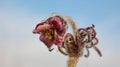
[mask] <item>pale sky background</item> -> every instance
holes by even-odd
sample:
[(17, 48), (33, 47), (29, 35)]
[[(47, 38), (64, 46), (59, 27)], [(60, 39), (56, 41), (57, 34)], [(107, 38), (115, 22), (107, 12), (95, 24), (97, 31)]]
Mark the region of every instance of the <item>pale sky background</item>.
[(65, 15), (70, 16), (73, 18), (77, 25), (77, 27), (84, 27), (91, 26), (92, 23), (96, 26), (95, 28), (97, 32), (97, 38), (98, 36), (100, 42), (97, 46), (101, 51), (103, 55), (103, 57), (99, 57), (97, 53), (92, 49), (90, 50), (90, 54), (89, 58), (81, 57), (77, 65), (77, 67), (120, 67), (120, 29), (120, 0), (0, 0), (0, 67), (66, 67), (66, 62), (68, 58), (59, 53), (56, 47), (53, 52), (49, 52), (45, 45), (41, 42), (39, 40), (39, 35), (32, 34), (32, 31), (36, 25), (38, 23), (46, 17), (52, 14), (52, 13), (56, 13)]

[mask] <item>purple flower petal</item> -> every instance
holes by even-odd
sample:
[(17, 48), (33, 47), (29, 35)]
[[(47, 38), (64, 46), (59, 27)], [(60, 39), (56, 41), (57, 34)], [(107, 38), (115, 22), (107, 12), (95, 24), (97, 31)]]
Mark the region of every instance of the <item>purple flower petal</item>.
[(55, 40), (49, 40), (46, 38), (45, 37), (44, 33), (42, 33), (39, 39), (49, 48), (53, 45), (54, 41)]
[(57, 30), (62, 30), (62, 23), (58, 17), (55, 17), (53, 18), (51, 23), (54, 25)]
[(47, 29), (51, 28), (51, 26), (50, 25), (43, 22), (38, 24), (37, 25), (36, 27), (33, 31), (34, 35), (36, 33), (40, 34), (40, 32), (42, 32), (46, 30)]
[(62, 46), (62, 42), (63, 36), (61, 36), (57, 34), (55, 36), (55, 45), (58, 45), (56, 46), (61, 47)]

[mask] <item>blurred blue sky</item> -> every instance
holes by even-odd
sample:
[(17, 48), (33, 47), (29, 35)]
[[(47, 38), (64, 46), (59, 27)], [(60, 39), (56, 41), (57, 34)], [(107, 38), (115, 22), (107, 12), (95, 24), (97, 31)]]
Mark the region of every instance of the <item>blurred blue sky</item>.
[[(39, 41), (39, 35), (36, 35), (32, 34), (32, 30), (34, 29), (35, 25), (45, 18), (53, 13), (56, 13), (64, 15), (71, 16), (76, 23), (78, 28), (83, 27), (91, 26), (92, 23), (96, 26), (95, 28), (97, 32), (97, 35), (100, 41), (98, 45), (98, 47), (101, 51), (103, 53), (103, 57), (99, 59), (99, 57), (95, 51), (91, 49), (91, 56), (87, 59), (83, 57), (80, 59), (77, 67), (83, 66), (86, 67), (101, 67), (105, 66), (114, 67), (118, 67), (120, 66), (119, 62), (120, 62), (119, 56), (120, 56), (119, 50), (120, 52), (120, 35), (119, 37), (120, 32), (119, 27), (120, 29), (120, 0), (0, 0), (0, 67), (49, 67), (56, 67), (54, 66), (60, 67), (65, 67), (67, 58), (57, 52), (57, 49), (51, 53), (48, 52), (46, 46), (44, 46), (44, 44)], [(57, 59), (55, 60), (53, 62), (53, 59)]]

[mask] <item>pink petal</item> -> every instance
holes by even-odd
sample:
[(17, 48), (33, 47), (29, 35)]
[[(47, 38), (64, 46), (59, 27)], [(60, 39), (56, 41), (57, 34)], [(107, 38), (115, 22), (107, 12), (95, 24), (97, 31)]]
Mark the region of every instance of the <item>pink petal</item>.
[(39, 39), (49, 48), (53, 45), (54, 41), (55, 40), (50, 40), (46, 39), (44, 33), (41, 33), (40, 38)]
[(40, 34), (40, 32), (45, 31), (47, 29), (51, 28), (51, 26), (50, 25), (43, 22), (38, 24), (37, 23), (35, 30), (34, 28), (33, 33), (36, 33)]
[(58, 45), (56, 46), (61, 47), (62, 45), (63, 36), (61, 36), (57, 34), (55, 34), (55, 45)]
[(55, 17), (53, 18), (51, 23), (53, 24), (56, 29), (56, 31), (59, 35), (63, 36), (65, 33), (65, 29), (64, 29), (62, 24), (63, 22), (62, 23), (59, 17)]
[(63, 28), (62, 27), (62, 23), (58, 17), (55, 17), (53, 18), (51, 23), (54, 25), (57, 30), (62, 30)]
[(46, 22), (42, 22), (38, 24), (37, 24), (35, 28), (36, 30), (38, 27), (38, 26), (46, 24), (44, 23)]

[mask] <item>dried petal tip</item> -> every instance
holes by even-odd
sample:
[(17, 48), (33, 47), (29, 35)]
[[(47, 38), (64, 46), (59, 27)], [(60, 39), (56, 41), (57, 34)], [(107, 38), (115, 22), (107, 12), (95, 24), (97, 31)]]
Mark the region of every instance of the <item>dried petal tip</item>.
[(95, 26), (93, 23), (92, 25), (93, 29)]

